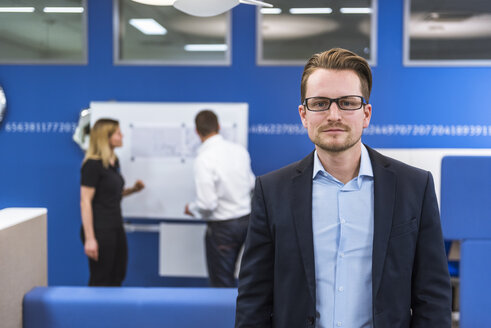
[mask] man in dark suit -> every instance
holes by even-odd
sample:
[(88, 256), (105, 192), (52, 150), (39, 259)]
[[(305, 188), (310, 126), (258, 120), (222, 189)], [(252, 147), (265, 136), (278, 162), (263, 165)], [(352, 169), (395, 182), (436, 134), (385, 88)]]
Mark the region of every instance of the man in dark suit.
[(370, 67), (364, 59), (349, 51), (337, 48), (312, 56), (304, 69), (301, 85), (301, 102), (299, 112), (302, 122), (315, 146), (315, 151), (302, 160), (256, 179), (252, 210), (239, 279), (239, 294), (237, 300), (236, 327), (319, 327), (378, 328), (419, 327), (424, 328), (451, 327), (451, 289), (433, 181), (431, 174), (382, 155), (361, 143), (362, 130), (369, 125), (372, 109), (369, 102), (372, 80)]

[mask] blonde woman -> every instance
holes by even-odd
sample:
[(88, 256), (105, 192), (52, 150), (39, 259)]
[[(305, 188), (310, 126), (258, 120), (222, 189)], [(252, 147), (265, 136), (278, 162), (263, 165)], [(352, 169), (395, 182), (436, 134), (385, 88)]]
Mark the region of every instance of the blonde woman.
[(89, 146), (81, 168), (81, 212), (82, 222), (81, 237), (84, 244), (84, 250), (89, 259), (89, 265), (90, 273), (89, 286), (121, 286), (126, 274), (127, 258), (127, 249), (126, 236), (123, 226), (121, 210), (121, 198), (144, 189), (144, 183), (138, 179), (132, 188), (124, 189), (124, 180), (120, 173), (119, 162), (114, 152), (115, 148), (122, 146), (122, 140), (123, 136), (120, 130), (118, 121), (110, 119), (99, 119), (91, 129)]

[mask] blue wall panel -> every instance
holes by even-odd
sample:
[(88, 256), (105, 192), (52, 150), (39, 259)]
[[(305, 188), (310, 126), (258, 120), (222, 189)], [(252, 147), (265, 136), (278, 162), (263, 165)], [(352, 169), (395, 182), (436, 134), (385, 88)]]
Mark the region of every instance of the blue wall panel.
[(442, 159), (441, 211), (442, 221), (442, 228), (445, 238), (458, 240), (459, 239), (491, 239), (491, 201), (491, 190), (489, 182), (491, 182), (491, 157), (482, 157), (478, 156), (460, 157), (447, 156)]
[[(276, 67), (259, 66), (255, 65), (255, 10), (253, 6), (240, 5), (232, 11), (232, 66), (226, 67), (114, 66), (113, 61), (112, 0), (88, 0), (89, 34), (88, 65), (0, 65), (0, 83), (7, 93), (9, 109), (6, 120), (0, 129), (0, 148), (2, 152), (0, 166), (0, 208), (15, 206), (42, 206), (48, 208), (49, 285), (85, 285), (87, 280), (87, 265), (79, 238), (80, 217), (79, 210), (79, 169), (83, 154), (71, 140), (71, 133), (59, 127), (60, 122), (72, 128), (81, 109), (87, 107), (91, 101), (208, 102), (248, 102), (250, 107), (250, 124), (249, 147), (254, 172), (259, 175), (301, 158), (313, 149), (305, 133), (292, 132), (288, 129), (299, 125), (298, 111), (300, 78), (303, 67), (280, 66)], [(368, 131), (363, 141), (374, 147), (418, 148), (422, 147), (461, 148), (491, 148), (491, 112), (488, 104), (479, 96), (486, 95), (491, 84), (491, 67), (466, 68), (462, 67), (402, 67), (403, 0), (379, 0), (377, 62), (374, 68), (374, 84), (371, 101), (373, 105), (372, 130)], [(155, 271), (158, 246), (156, 235), (148, 234), (148, 238), (139, 235), (129, 236), (130, 256), (150, 259), (139, 263), (139, 270)], [(127, 283), (133, 285), (145, 285), (151, 280), (165, 284), (166, 280), (155, 276), (151, 278), (131, 267), (131, 257)], [(456, 129), (459, 124), (468, 128), (474, 125), (481, 127), (480, 133), (438, 134), (438, 126)], [(410, 125), (411, 132), (395, 130)], [(279, 130), (271, 131), (274, 126), (279, 126)], [(413, 132), (420, 127), (421, 133)]]

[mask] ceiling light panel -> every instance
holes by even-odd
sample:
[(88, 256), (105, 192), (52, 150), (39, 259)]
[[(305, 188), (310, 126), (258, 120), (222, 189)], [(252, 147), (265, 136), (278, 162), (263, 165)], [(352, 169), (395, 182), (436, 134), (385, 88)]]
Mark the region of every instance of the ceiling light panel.
[(188, 44), (183, 48), (187, 51), (193, 52), (194, 51), (226, 51), (228, 48), (226, 44)]
[(340, 8), (340, 12), (344, 14), (369, 14), (372, 12), (371, 8), (363, 8), (359, 7), (361, 8)]
[(156, 21), (155, 20), (150, 18), (145, 18), (147, 19), (130, 19), (128, 23), (146, 35), (163, 35), (167, 34), (167, 29), (161, 25)]
[(35, 11), (35, 8), (33, 7), (0, 7), (0, 13), (31, 13)]
[(45, 7), (43, 10), (43, 12), (48, 13), (82, 13), (84, 12), (84, 8), (82, 7)]
[(332, 9), (330, 8), (290, 8), (289, 12), (291, 13), (289, 14), (328, 14), (332, 13)]
[(281, 14), (282, 10), (279, 8), (261, 8), (260, 10), (261, 14)]

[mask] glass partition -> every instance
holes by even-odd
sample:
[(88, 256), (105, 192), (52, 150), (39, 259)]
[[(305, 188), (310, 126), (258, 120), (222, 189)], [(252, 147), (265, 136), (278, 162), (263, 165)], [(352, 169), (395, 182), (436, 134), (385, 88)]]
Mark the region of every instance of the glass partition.
[(171, 6), (157, 6), (147, 5), (128, 0), (118, 0), (115, 11), (116, 30), (115, 41), (116, 46), (115, 55), (115, 63), (120, 64), (149, 65), (230, 65), (230, 39), (231, 19), (229, 13), (211, 17), (197, 17), (188, 15), (179, 11)]
[(353, 51), (367, 59), (372, 66), (376, 61), (376, 24), (377, 4), (376, 0), (333, 0), (329, 1), (309, 0), (272, 0), (267, 2), (273, 4), (275, 8), (258, 8), (257, 17), (257, 62), (261, 65), (304, 65), (306, 61), (312, 54), (336, 47), (341, 47)]
[(14, 63), (41, 64), (85, 64), (87, 60), (87, 53), (86, 0), (0, 0), (0, 64)]
[(437, 66), (441, 65), (450, 66), (454, 65), (471, 66), (484, 65), (491, 66), (491, 1), (473, 0), (451, 0), (439, 1), (417, 0), (406, 0), (405, 5), (404, 64), (408, 66)]

